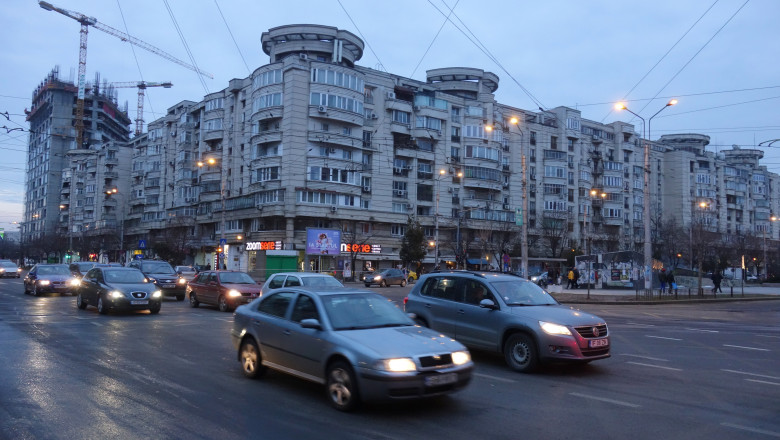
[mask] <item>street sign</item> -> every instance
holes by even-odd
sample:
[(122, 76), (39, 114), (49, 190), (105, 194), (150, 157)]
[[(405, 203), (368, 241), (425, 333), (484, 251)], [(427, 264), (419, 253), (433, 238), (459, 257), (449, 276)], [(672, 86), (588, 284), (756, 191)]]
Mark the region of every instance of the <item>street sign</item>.
[(224, 246), (228, 243), (227, 242), (225, 238), (221, 238), (219, 242), (220, 247)]
[(520, 208), (516, 208), (515, 213), (516, 221), (516, 225), (521, 226), (523, 225), (523, 218), (522, 211)]
[(138, 248), (141, 249), (146, 249), (146, 241), (144, 240), (139, 240), (138, 244)]

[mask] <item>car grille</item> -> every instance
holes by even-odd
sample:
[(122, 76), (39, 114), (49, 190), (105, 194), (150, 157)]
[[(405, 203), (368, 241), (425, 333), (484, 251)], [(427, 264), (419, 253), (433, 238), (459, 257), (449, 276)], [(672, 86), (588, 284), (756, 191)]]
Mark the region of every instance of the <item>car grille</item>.
[(575, 327), (575, 329), (582, 337), (587, 338), (595, 338), (604, 337), (608, 335), (607, 324), (600, 324), (602, 325), (589, 326)]
[(605, 355), (609, 353), (609, 347), (600, 347), (598, 348), (593, 348), (581, 349), (582, 355), (586, 357), (592, 357)]
[(422, 368), (435, 368), (447, 366), (452, 365), (452, 356), (448, 352), (448, 354), (428, 356), (420, 357), (420, 364)]
[(53, 288), (64, 288), (68, 286), (68, 282), (66, 281), (57, 281), (53, 280), (51, 281), (50, 282), (50, 286)]
[(132, 297), (138, 299), (142, 299), (146, 298), (147, 294), (146, 292), (138, 291), (131, 293)]

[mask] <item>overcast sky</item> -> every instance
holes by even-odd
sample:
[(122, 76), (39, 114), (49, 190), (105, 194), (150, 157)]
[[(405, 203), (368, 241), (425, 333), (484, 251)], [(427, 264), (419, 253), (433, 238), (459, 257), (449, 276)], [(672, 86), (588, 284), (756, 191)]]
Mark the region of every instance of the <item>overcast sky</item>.
[[(710, 150), (730, 149), (732, 145), (765, 150), (763, 163), (772, 171), (780, 174), (780, 141), (770, 148), (758, 144), (780, 137), (780, 1), (774, 0), (602, 0), (585, 1), (455, 0), (328, 0), (280, 2), (244, 0), (50, 0), (56, 6), (94, 17), (101, 23), (126, 32), (192, 65), (174, 20), (199, 68), (214, 75), (214, 79), (203, 78), (209, 93), (226, 87), (231, 78), (242, 78), (269, 61), (259, 45), (262, 32), (277, 26), (301, 23), (329, 25), (355, 33), (366, 42), (365, 54), (358, 64), (424, 81), (427, 69), (458, 66), (474, 67), (499, 74), (498, 101), (529, 110), (545, 107), (568, 106), (582, 110), (582, 118), (608, 123), (632, 118), (612, 111), (613, 103), (627, 97), (628, 107), (648, 120), (673, 96), (680, 102), (652, 119), (652, 139), (667, 133), (694, 132), (711, 136)], [(0, 228), (15, 229), (23, 214), (25, 158), (28, 133), (9, 129), (28, 129), (23, 110), (30, 107), (32, 91), (55, 65), (64, 79), (74, 77), (78, 67), (79, 23), (65, 16), (39, 8), (37, 0), (4, 0), (0, 26), (3, 66), (0, 70), (0, 113), (11, 117), (0, 117), (0, 146)], [(199, 101), (207, 91), (194, 72), (91, 27), (88, 41), (87, 80), (92, 81), (96, 72), (109, 81), (173, 81), (173, 89), (148, 88), (144, 114), (147, 123), (164, 114), (167, 108), (184, 99)], [(131, 120), (136, 118), (137, 89), (120, 89), (119, 104), (129, 103)], [(447, 22), (448, 7), (455, 7)], [(638, 131), (642, 122), (634, 120)]]

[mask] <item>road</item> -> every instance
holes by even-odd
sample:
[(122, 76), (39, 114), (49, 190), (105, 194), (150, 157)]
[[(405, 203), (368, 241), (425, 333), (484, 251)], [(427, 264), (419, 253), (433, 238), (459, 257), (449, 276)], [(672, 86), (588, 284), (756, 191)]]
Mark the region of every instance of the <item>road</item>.
[[(586, 366), (550, 366), (531, 376), (508, 371), (500, 356), (474, 352), (476, 367), (473, 383), (463, 392), (441, 399), (368, 406), (355, 414), (343, 414), (328, 407), (322, 387), (273, 372), (254, 382), (243, 377), (228, 335), (232, 316), (207, 307), (192, 310), (186, 302), (166, 300), (159, 316), (143, 312), (102, 316), (93, 308), (78, 310), (70, 296), (31, 297), (23, 295), (19, 280), (0, 280), (0, 438), (18, 439), (131, 438), (243, 439), (247, 437), (269, 439), (406, 439), (631, 438), (741, 439), (780, 438), (780, 301), (636, 306), (594, 304), (581, 307), (608, 320), (612, 339), (612, 357)], [(399, 300), (408, 288), (371, 288)]]

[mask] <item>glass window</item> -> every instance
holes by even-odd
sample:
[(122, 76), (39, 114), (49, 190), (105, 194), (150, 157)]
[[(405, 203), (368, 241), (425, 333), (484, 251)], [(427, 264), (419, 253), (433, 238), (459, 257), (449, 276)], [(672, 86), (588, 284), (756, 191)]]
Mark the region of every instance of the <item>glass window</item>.
[(280, 275), (278, 276), (274, 276), (269, 282), (268, 286), (271, 290), (272, 289), (283, 287), (284, 283), (285, 276), (284, 275)]
[(311, 297), (304, 295), (300, 295), (296, 302), (290, 319), (294, 322), (300, 322), (305, 319), (315, 319), (320, 320), (316, 305)]
[(281, 293), (272, 294), (267, 297), (259, 304), (258, 309), (259, 312), (282, 318), (285, 316), (290, 303), (294, 295), (292, 292), (279, 292)]
[(301, 282), (299, 278), (295, 276), (288, 276), (286, 281), (285, 283), (285, 287), (294, 286), (301, 286)]

